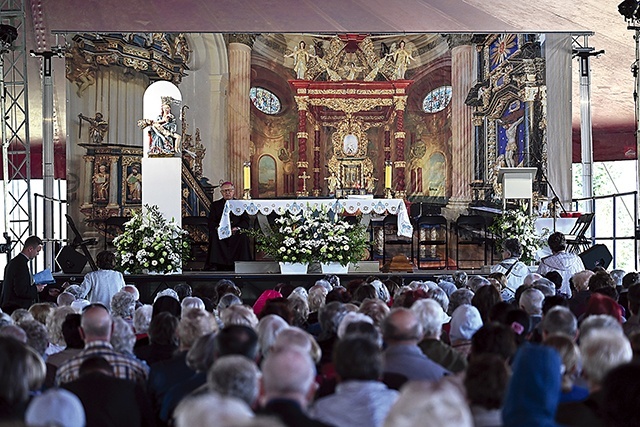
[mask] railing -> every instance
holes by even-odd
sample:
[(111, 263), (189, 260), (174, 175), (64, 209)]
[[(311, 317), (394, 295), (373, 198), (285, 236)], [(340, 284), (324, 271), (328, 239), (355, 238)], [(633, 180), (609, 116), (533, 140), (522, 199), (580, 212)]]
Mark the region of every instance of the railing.
[[(593, 244), (599, 243), (605, 243), (609, 248), (613, 257), (613, 270), (621, 264), (617, 256), (624, 252), (629, 252), (629, 248), (625, 248), (631, 240), (633, 247), (633, 261), (634, 271), (638, 271), (638, 234), (637, 230), (638, 224), (637, 191), (633, 192), (620, 193), (602, 196), (595, 196), (587, 198), (576, 198), (571, 201), (576, 211), (584, 209), (590, 201), (596, 214), (592, 223), (590, 237)], [(610, 224), (602, 224), (602, 218), (609, 212), (612, 219)]]

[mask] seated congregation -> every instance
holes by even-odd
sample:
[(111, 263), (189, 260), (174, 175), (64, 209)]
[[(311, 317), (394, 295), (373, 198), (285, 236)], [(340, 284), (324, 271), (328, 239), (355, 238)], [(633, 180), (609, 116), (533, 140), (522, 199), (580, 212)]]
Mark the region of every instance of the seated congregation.
[[(135, 287), (128, 285), (113, 294), (110, 304), (92, 299), (83, 287), (71, 286), (58, 296), (57, 304), (35, 304), (0, 316), (0, 420), (35, 426), (287, 426), (386, 427), (433, 426), (640, 426), (637, 408), (640, 379), (640, 316), (640, 274), (633, 272), (582, 269), (571, 274), (551, 268), (542, 275), (517, 268), (518, 241), (508, 243), (505, 259), (487, 278), (458, 272), (439, 281), (402, 283), (400, 278), (356, 280), (343, 283), (334, 275), (297, 289), (283, 283), (263, 293), (252, 306), (243, 302), (241, 291), (231, 280), (223, 279), (214, 286), (194, 288), (181, 284), (158, 293), (152, 306), (139, 303)], [(548, 266), (561, 265), (561, 260), (549, 260)]]

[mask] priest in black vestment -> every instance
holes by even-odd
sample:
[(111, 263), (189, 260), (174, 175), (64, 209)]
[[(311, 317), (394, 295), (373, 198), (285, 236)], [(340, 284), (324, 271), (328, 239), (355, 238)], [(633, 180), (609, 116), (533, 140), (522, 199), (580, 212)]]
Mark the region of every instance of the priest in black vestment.
[(208, 221), (209, 231), (209, 249), (205, 266), (205, 270), (234, 271), (234, 261), (246, 261), (252, 259), (251, 254), (249, 240), (248, 236), (240, 232), (241, 229), (245, 229), (249, 227), (249, 217), (245, 212), (243, 215), (237, 216), (231, 213), (230, 218), (232, 234), (229, 238), (223, 239), (219, 239), (218, 234), (218, 229), (224, 209), (226, 201), (234, 199), (235, 191), (233, 183), (229, 182), (224, 182), (220, 188), (223, 198), (212, 202)]

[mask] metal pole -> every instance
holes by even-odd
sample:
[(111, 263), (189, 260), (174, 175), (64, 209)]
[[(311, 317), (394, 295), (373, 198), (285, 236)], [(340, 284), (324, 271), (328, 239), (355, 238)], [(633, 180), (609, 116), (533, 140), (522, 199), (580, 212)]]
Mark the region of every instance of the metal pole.
[(638, 265), (638, 245), (640, 245), (640, 222), (637, 221), (638, 210), (640, 210), (640, 197), (637, 196), (640, 195), (640, 99), (638, 98), (640, 95), (640, 77), (639, 73), (640, 61), (640, 27), (632, 27), (635, 31), (634, 39), (635, 41), (635, 62), (632, 67), (635, 81), (634, 95), (634, 99), (636, 126), (635, 130), (636, 144), (636, 154), (637, 174), (636, 178), (637, 190), (635, 211), (636, 213), (636, 232), (635, 230), (636, 242), (635, 248), (636, 254), (635, 258), (636, 264), (636, 270)]
[[(583, 49), (579, 49), (578, 55), (580, 74), (580, 95), (581, 149), (582, 175), (582, 198), (589, 198), (593, 196), (593, 178), (592, 174), (593, 160), (592, 130), (591, 111), (590, 88), (590, 52), (594, 48), (587, 48)], [(593, 200), (587, 201), (585, 208), (587, 212), (593, 212)], [(588, 42), (588, 36), (584, 35), (585, 40), (584, 45), (587, 46)], [(583, 50), (589, 50), (585, 52), (580, 52)]]

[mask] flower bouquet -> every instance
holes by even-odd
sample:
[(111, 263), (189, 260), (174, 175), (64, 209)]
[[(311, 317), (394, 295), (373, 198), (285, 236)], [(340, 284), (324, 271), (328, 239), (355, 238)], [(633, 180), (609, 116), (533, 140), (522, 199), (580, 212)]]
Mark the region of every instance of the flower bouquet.
[(501, 250), (504, 241), (509, 238), (517, 238), (522, 246), (523, 252), (520, 259), (526, 263), (534, 262), (536, 251), (541, 248), (545, 238), (548, 233), (548, 230), (541, 235), (536, 234), (535, 225), (537, 215), (528, 214), (528, 207), (525, 203), (520, 209), (508, 210), (504, 211), (501, 216), (496, 217), (492, 225), (487, 229), (496, 236), (496, 246)]
[(179, 272), (182, 266), (182, 262), (190, 256), (190, 246), (188, 232), (184, 230), (173, 220), (167, 221), (160, 212), (158, 206), (144, 205), (141, 212), (134, 212), (133, 217), (124, 224), (124, 232), (115, 238), (113, 242), (116, 248), (116, 256), (119, 270), (134, 274), (147, 273), (166, 273)]

